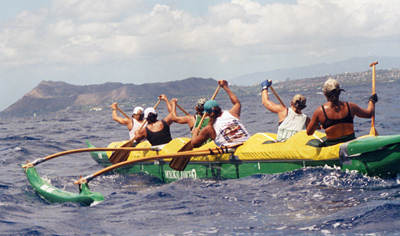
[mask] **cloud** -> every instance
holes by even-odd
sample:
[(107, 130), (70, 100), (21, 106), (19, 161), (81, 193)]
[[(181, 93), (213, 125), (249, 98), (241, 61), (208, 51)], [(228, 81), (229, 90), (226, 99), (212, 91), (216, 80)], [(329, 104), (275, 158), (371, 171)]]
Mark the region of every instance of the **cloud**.
[(378, 40), (391, 40), (399, 36), (398, 26), (400, 22), (400, 7), (397, 0), (374, 1), (370, 0), (298, 0), (296, 4), (263, 4), (248, 0), (234, 0), (211, 5), (208, 12), (200, 17), (194, 15), (184, 9), (178, 9), (168, 5), (156, 4), (149, 9), (145, 1), (115, 1), (72, 0), (68, 1), (54, 1), (51, 6), (34, 11), (21, 13), (11, 20), (2, 23), (0, 34), (0, 67), (13, 67), (21, 65), (49, 65), (66, 64), (63, 66), (90, 65), (112, 61), (134, 60), (142, 58), (163, 57), (175, 57), (179, 60), (200, 61), (203, 55), (212, 54), (223, 64), (233, 61), (248, 60), (256, 60), (260, 57), (266, 57), (279, 53), (295, 52), (306, 55), (328, 55), (337, 52), (340, 45), (351, 45)]

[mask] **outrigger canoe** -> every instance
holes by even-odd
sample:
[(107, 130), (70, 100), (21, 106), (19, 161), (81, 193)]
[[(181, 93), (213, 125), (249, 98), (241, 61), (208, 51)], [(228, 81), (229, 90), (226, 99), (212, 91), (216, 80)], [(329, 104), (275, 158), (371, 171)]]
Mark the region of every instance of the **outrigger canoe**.
[[(132, 174), (137, 173), (145, 173), (157, 177), (166, 183), (185, 178), (210, 178), (233, 179), (241, 178), (257, 174), (271, 174), (287, 172), (302, 168), (324, 166), (339, 167), (343, 170), (356, 171), (362, 174), (384, 178), (393, 178), (400, 173), (400, 135), (380, 136), (367, 135), (348, 142), (326, 147), (317, 147), (324, 137), (324, 133), (316, 132), (314, 136), (308, 136), (304, 130), (284, 142), (275, 142), (276, 134), (268, 133), (255, 133), (251, 138), (236, 149), (234, 153), (218, 154), (191, 157), (190, 161), (185, 170), (179, 171), (172, 169), (169, 164), (172, 158), (141, 162), (118, 169), (119, 172)], [(176, 153), (190, 138), (179, 138), (173, 140), (160, 150), (132, 151), (127, 161), (145, 157), (161, 156)], [(112, 165), (109, 158), (113, 152), (95, 151), (90, 153), (94, 160), (104, 167)], [(211, 142), (195, 150), (206, 150), (215, 147), (215, 143)], [(110, 143), (108, 147), (121, 147), (126, 141)], [(151, 147), (150, 142), (142, 142), (135, 147)], [(87, 141), (88, 148), (95, 147)]]
[[(287, 172), (307, 167), (330, 166), (340, 167), (342, 170), (357, 171), (362, 174), (384, 178), (396, 177), (400, 172), (400, 135), (379, 136), (367, 135), (351, 141), (327, 147), (317, 147), (326, 134), (318, 132), (313, 136), (308, 136), (304, 130), (284, 142), (275, 142), (276, 134), (266, 133), (257, 133), (237, 148), (216, 148), (215, 144), (211, 142), (199, 148), (189, 151), (177, 152), (191, 139), (187, 138), (174, 139), (160, 150), (153, 147), (147, 142), (143, 142), (132, 148), (120, 147), (126, 142), (113, 142), (106, 148), (97, 148), (87, 142), (88, 148), (72, 150), (51, 155), (45, 158), (39, 158), (22, 166), (31, 185), (38, 194), (49, 202), (74, 202), (90, 206), (93, 202), (104, 201), (104, 196), (100, 193), (89, 190), (88, 182), (94, 178), (109, 171), (115, 170), (124, 173), (145, 173), (159, 178), (165, 182), (170, 182), (184, 178), (209, 178), (232, 179), (241, 178), (256, 174), (271, 174)], [(93, 174), (82, 177), (74, 183), (79, 185), (79, 193), (71, 193), (54, 187), (40, 177), (35, 169), (36, 165), (59, 156), (80, 152), (90, 152), (93, 159), (105, 168)], [(172, 158), (190, 157), (190, 161), (183, 171), (174, 170), (169, 165)], [(109, 159), (113, 152), (122, 150), (131, 152), (127, 160), (113, 165)]]

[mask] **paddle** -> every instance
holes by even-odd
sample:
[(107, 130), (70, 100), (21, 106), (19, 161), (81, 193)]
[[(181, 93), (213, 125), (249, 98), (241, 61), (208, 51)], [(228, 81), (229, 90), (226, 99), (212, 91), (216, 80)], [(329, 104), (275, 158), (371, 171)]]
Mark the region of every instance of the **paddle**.
[[(271, 84), (269, 87), (274, 94), (281, 104), (283, 106), (286, 108), (286, 106), (285, 105), (276, 92), (273, 88)], [(271, 81), (270, 79), (269, 81)]]
[(191, 115), (189, 113), (176, 103), (176, 106), (183, 112), (187, 115)]
[[(110, 156), (109, 160), (114, 164), (125, 161), (127, 160), (130, 154), (130, 151), (129, 151), (119, 150), (121, 151), (116, 151)], [(134, 145), (134, 139), (131, 139), (126, 143), (121, 146), (122, 147), (133, 147)], [(145, 120), (142, 124), (139, 130), (141, 130), (147, 122), (147, 120)], [(161, 100), (158, 100), (158, 101), (154, 107), (155, 110), (159, 104), (160, 104)]]
[(132, 119), (118, 107), (116, 107), (117, 110), (127, 118), (130, 119)]
[[(377, 61), (370, 64), (370, 67), (372, 67), (372, 95), (375, 94), (375, 86), (376, 70), (375, 65), (379, 63)], [(370, 135), (378, 136), (378, 133), (375, 128), (375, 115), (373, 115), (371, 121), (371, 126)]]
[[(190, 160), (190, 155), (189, 157), (181, 158), (173, 158), (170, 163), (169, 165), (170, 167), (171, 168), (175, 170), (181, 171), (185, 169), (187, 165)], [(192, 147), (191, 140), (185, 144), (178, 152), (181, 152), (191, 150), (194, 148)], [(200, 128), (206, 116), (206, 113), (204, 112), (199, 124), (197, 128)], [(209, 100), (214, 100), (220, 88), (220, 86), (218, 86), (211, 99)]]
[(131, 160), (118, 163), (111, 166), (105, 168), (93, 174), (87, 176), (83, 178), (82, 177), (74, 184), (81, 184), (86, 183), (98, 176), (118, 168), (140, 162), (159, 160), (169, 158), (186, 158), (196, 156), (214, 155), (218, 154), (233, 153), (237, 149), (231, 148), (239, 145), (232, 145), (234, 146), (222, 147), (218, 147), (211, 149), (207, 149), (191, 151), (187, 151), (178, 153), (174, 153), (162, 155), (146, 157)]
[(22, 168), (25, 168), (35, 166), (39, 164), (57, 157), (66, 155), (70, 154), (86, 152), (99, 151), (121, 151), (119, 150), (128, 151), (147, 151), (151, 150), (155, 151), (159, 151), (159, 148), (155, 147), (144, 147), (142, 148), (130, 147), (110, 148), (98, 147), (100, 148), (89, 148), (75, 149), (67, 151), (56, 153), (48, 156), (44, 158), (39, 158), (30, 163), (27, 160), (27, 164), (22, 166)]
[[(286, 108), (285, 104), (283, 102), (280, 98), (279, 96), (272, 86), (271, 84), (269, 87), (274, 94), (275, 96), (281, 104), (282, 106)], [(277, 142), (277, 140), (270, 138), (275, 142)], [(270, 79), (269, 81), (271, 81)]]
[[(279, 96), (272, 86), (271, 84), (269, 87), (274, 94), (275, 96), (281, 104), (282, 106), (286, 108), (285, 104), (283, 102), (280, 98)], [(275, 142), (277, 142), (277, 140), (273, 139), (270, 137), (269, 138), (271, 139)], [(270, 82), (272, 81), (270, 80), (269, 80)]]

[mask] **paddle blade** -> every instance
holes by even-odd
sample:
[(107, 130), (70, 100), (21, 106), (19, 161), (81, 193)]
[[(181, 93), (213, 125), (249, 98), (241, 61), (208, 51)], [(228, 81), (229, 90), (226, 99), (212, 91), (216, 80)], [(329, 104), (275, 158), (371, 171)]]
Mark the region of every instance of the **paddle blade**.
[[(191, 157), (189, 156), (187, 157), (176, 157), (172, 159), (169, 165), (170, 167), (171, 168), (178, 171), (183, 171), (186, 167)], [(187, 151), (189, 151), (193, 149), (193, 147), (190, 141), (186, 143), (178, 152)]]
[[(111, 163), (115, 164), (126, 161), (128, 158), (130, 154), (130, 151), (127, 151), (121, 150), (119, 151), (114, 151), (110, 157), (109, 160)], [(122, 147), (133, 147), (134, 145), (134, 140), (131, 140), (121, 146)]]
[(378, 133), (376, 129), (374, 128), (376, 127), (371, 127), (370, 134), (371, 135), (378, 136)]

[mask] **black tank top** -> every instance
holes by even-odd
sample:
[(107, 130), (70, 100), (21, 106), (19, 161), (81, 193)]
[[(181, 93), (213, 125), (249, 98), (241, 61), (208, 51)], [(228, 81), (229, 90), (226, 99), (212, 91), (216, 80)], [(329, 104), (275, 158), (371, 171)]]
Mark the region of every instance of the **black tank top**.
[(147, 139), (151, 144), (153, 146), (158, 145), (165, 144), (171, 141), (172, 139), (169, 127), (167, 123), (163, 120), (162, 119), (163, 126), (164, 126), (162, 130), (155, 132), (150, 131), (146, 126), (147, 138)]
[(337, 124), (344, 123), (349, 123), (353, 124), (353, 119), (351, 115), (350, 108), (348, 102), (346, 102), (348, 109), (348, 113), (346, 117), (339, 119), (329, 119), (327, 116), (324, 108), (323, 105), (321, 106), (326, 119), (326, 120), (323, 125), (324, 130), (325, 129)]

